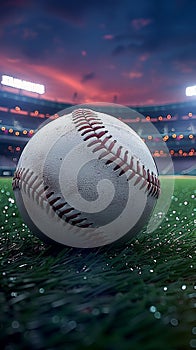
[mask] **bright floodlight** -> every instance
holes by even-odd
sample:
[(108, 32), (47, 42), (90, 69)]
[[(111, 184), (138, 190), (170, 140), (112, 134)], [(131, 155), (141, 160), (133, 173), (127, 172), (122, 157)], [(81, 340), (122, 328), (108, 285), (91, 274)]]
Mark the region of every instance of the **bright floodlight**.
[(196, 94), (196, 85), (188, 87), (186, 89), (186, 96), (195, 96)]
[(44, 85), (31, 82), (30, 82), (16, 78), (6, 75), (2, 75), (2, 77), (1, 84), (4, 85), (28, 91), (33, 92), (40, 94), (44, 94), (45, 92), (45, 87)]

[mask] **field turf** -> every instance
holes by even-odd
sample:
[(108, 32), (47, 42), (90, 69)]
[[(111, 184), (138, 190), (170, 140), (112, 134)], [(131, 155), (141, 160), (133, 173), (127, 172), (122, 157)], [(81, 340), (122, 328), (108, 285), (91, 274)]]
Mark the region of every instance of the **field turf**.
[[(51, 350), (95, 349), (112, 350), (184, 350), (196, 348), (196, 268), (196, 204), (196, 178), (175, 178), (175, 188), (169, 211), (159, 227), (152, 234), (146, 234), (145, 230), (123, 247), (111, 247), (87, 250), (69, 248), (57, 249), (44, 244), (31, 234), (18, 213), (11, 187), (11, 179), (0, 179), (0, 340), (0, 348), (7, 350), (23, 349), (28, 350), (44, 349)], [(166, 177), (163, 181), (165, 186), (172, 180)]]

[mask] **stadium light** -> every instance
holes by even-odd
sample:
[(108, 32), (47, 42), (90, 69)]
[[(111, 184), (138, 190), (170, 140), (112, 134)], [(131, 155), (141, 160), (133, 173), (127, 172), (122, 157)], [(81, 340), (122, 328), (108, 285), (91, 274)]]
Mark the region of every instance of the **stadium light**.
[(186, 88), (186, 96), (195, 96), (196, 94), (196, 85), (192, 86), (190, 86)]
[(1, 84), (4, 85), (11, 87), (20, 89), (36, 93), (40, 94), (44, 94), (45, 92), (45, 87), (44, 85), (31, 82), (23, 80), (6, 75), (2, 75), (2, 77)]

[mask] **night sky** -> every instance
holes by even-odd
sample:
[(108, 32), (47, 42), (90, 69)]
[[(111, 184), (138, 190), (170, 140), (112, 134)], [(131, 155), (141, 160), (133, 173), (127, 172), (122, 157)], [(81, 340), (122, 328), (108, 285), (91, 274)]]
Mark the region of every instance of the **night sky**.
[(196, 85), (196, 1), (192, 0), (89, 0), (49, 1), (8, 0), (0, 2), (0, 73), (14, 76), (18, 78), (44, 84), (46, 88), (46, 94), (42, 97), (59, 101), (79, 103), (92, 102), (114, 102), (131, 106), (138, 105), (161, 104), (188, 100), (185, 94), (185, 86)]

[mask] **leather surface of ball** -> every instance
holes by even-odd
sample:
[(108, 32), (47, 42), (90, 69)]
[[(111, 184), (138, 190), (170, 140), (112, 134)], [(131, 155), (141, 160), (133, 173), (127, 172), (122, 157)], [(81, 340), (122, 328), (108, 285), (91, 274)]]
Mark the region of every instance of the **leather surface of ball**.
[(148, 221), (155, 205), (160, 192), (160, 184), (155, 163), (149, 150), (141, 138), (127, 125), (113, 116), (87, 109), (79, 108), (52, 121), (41, 128), (26, 145), (19, 160), (13, 181), (13, 187), (17, 204), (22, 217), (33, 233), (45, 241), (51, 243), (55, 242), (63, 245), (80, 248), (90, 248), (102, 246), (116, 242), (125, 241), (137, 234)]

